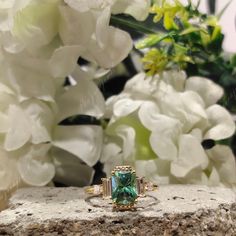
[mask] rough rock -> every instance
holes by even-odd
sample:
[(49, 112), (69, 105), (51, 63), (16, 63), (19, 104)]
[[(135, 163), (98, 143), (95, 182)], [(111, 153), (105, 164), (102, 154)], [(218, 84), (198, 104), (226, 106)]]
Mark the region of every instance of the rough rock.
[(185, 185), (172, 185), (170, 186), (161, 186), (159, 190), (148, 194), (146, 198), (139, 198), (136, 211), (131, 211), (117, 212), (112, 210), (112, 205), (110, 200), (104, 200), (98, 196), (88, 197), (81, 188), (27, 188), (18, 190), (10, 200), (8, 209), (0, 212), (0, 235), (49, 235), (130, 235), (192, 235), (236, 235), (236, 193), (231, 189), (219, 187), (212, 187)]

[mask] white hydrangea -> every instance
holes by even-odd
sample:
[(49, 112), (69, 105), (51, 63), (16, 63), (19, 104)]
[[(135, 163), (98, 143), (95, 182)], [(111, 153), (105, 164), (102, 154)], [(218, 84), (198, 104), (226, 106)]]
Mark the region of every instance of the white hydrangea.
[(199, 77), (193, 77), (186, 79), (185, 72), (172, 71), (166, 72), (161, 76), (148, 77), (143, 73), (138, 74), (127, 83), (123, 91), (120, 95), (111, 97), (107, 102), (108, 110), (107, 108), (106, 116), (111, 119), (106, 129), (106, 133), (105, 146), (103, 151), (102, 160), (105, 172), (109, 173), (115, 165), (122, 164), (130, 164), (136, 168), (138, 175), (145, 176), (151, 180), (159, 184), (180, 183), (205, 184), (209, 185), (232, 184), (236, 184), (236, 168), (234, 156), (231, 150), (228, 146), (217, 144), (209, 149), (205, 150), (202, 144), (208, 140), (218, 141), (228, 138), (234, 134), (235, 130), (235, 124), (231, 116), (227, 110), (216, 103), (223, 96), (223, 89), (213, 82), (205, 78)]
[(137, 19), (142, 20), (146, 18), (150, 4), (149, 0), (142, 1), (138, 0), (134, 1), (96, 1), (89, 1), (79, 0), (75, 1), (65, 0), (52, 0), (48, 1), (44, 0), (40, 1), (36, 0), (13, 0), (9, 1), (0, 1), (0, 15), (1, 19), (0, 30), (0, 42), (5, 50), (10, 53), (18, 53), (23, 52), (29, 56), (43, 59), (49, 61), (58, 62), (57, 66), (59, 69), (63, 60), (63, 65), (67, 65), (63, 73), (56, 73), (53, 75), (60, 77), (71, 73), (79, 57), (81, 56), (90, 61), (95, 62), (103, 68), (112, 68), (124, 59), (132, 49), (133, 43), (130, 35), (126, 32), (109, 25), (111, 13), (125, 13), (133, 15)]
[[(64, 88), (55, 79), (47, 80), (55, 83), (52, 91), (43, 89), (39, 90), (29, 85), (20, 87), (20, 78), (14, 82), (10, 76), (8, 81), (3, 79), (0, 82), (0, 131), (1, 135), (0, 152), (0, 190), (4, 190), (12, 188), (16, 184), (22, 183), (35, 186), (43, 186), (47, 184), (54, 178), (64, 183), (78, 185), (84, 185), (89, 184), (92, 180), (94, 172), (92, 167), (98, 160), (102, 144), (102, 130), (100, 126), (79, 125), (69, 126), (57, 125), (64, 119), (77, 114), (90, 115), (96, 117), (100, 117), (103, 115), (105, 106), (103, 98), (97, 87), (92, 80), (82, 77), (80, 72), (80, 76), (75, 85)], [(29, 71), (28, 76), (37, 81), (37, 71)], [(7, 75), (14, 77), (12, 72)], [(15, 69), (9, 70), (11, 72)]]
[[(101, 117), (104, 111), (105, 104), (102, 96), (98, 89), (86, 73), (77, 68), (77, 60), (81, 57), (106, 69), (114, 67), (126, 57), (132, 48), (133, 43), (129, 33), (109, 25), (111, 14), (123, 13), (131, 15), (140, 21), (147, 17), (150, 1), (97, 0), (93, 1), (77, 0), (73, 1), (67, 0), (8, 0), (10, 1), (0, 0), (0, 61), (1, 65), (0, 80), (0, 96), (1, 100), (0, 113), (0, 130), (1, 134), (0, 151), (0, 190), (8, 189), (21, 182), (30, 185), (42, 186), (48, 183), (55, 175), (55, 179), (66, 184), (86, 185), (90, 183), (94, 172), (91, 167), (98, 161), (102, 143), (102, 131), (100, 126), (64, 126), (58, 125), (62, 120), (71, 116), (80, 114)], [(76, 82), (74, 86), (63, 88), (62, 84), (65, 77), (73, 75)]]

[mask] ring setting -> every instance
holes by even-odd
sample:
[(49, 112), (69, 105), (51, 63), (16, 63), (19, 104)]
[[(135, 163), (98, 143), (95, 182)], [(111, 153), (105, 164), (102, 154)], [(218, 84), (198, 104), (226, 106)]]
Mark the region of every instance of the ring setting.
[(144, 177), (137, 177), (134, 169), (130, 166), (116, 166), (111, 173), (111, 177), (106, 178), (102, 178), (102, 185), (94, 185), (86, 188), (85, 191), (90, 194), (97, 195), (102, 195), (104, 199), (112, 199), (113, 205), (113, 209), (121, 211), (124, 210), (131, 210), (135, 209), (135, 206), (139, 197), (145, 197), (146, 191), (153, 191), (157, 189), (157, 185), (150, 182), (145, 181)]

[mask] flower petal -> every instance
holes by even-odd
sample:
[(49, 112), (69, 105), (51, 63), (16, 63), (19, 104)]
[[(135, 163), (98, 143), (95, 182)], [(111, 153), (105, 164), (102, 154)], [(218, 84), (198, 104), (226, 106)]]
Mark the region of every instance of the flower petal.
[(177, 157), (177, 149), (176, 142), (179, 135), (181, 131), (181, 125), (178, 120), (162, 115), (156, 115), (156, 121), (157, 119), (159, 124), (154, 127), (153, 127), (151, 136), (150, 137), (150, 144), (153, 150), (160, 159), (165, 160), (174, 161)]
[(70, 0), (64, 0), (65, 3), (73, 9), (74, 9), (80, 12), (85, 12), (90, 10), (90, 6), (88, 1), (86, 0), (76, 0), (78, 1)]
[(1, 0), (0, 3), (0, 9), (2, 10), (11, 9), (14, 5), (15, 0), (6, 0), (8, 1), (5, 0)]
[(120, 95), (115, 95), (108, 98), (107, 97), (106, 104), (106, 108), (105, 112), (104, 117), (109, 119), (110, 118), (112, 117), (113, 113), (114, 106), (116, 103), (118, 101), (124, 98), (128, 98), (129, 97), (125, 95), (127, 94), (118, 94)]
[(114, 142), (109, 142), (111, 143), (105, 144), (104, 143), (103, 148), (101, 156), (101, 160), (100, 160), (104, 165), (103, 171), (109, 176), (112, 170), (117, 166), (124, 164), (123, 161), (122, 157), (123, 157), (121, 148), (118, 144)]
[(111, 15), (110, 8), (111, 7), (108, 7), (104, 9), (101, 14), (98, 18), (96, 24), (96, 39), (98, 44), (100, 48), (105, 48), (106, 44), (108, 43), (109, 37), (109, 24)]
[(195, 125), (202, 121), (207, 119), (207, 115), (204, 108), (204, 103), (200, 96), (196, 93), (191, 91), (187, 91), (182, 93), (172, 92), (165, 94), (161, 93), (158, 97), (158, 103), (161, 110), (165, 115), (175, 118), (181, 121), (184, 126), (184, 131), (187, 132), (192, 129)]
[(13, 34), (19, 38), (23, 43), (32, 48), (37, 48), (43, 45), (47, 44), (56, 36), (58, 27), (57, 27), (59, 15), (58, 10), (58, 4), (59, 0), (53, 0), (49, 2), (47, 1), (38, 1), (33, 4), (29, 4), (15, 14), (14, 21)]
[(31, 142), (34, 144), (38, 144), (48, 142), (52, 141), (51, 140), (51, 129), (54, 123), (54, 115), (48, 106), (44, 103), (40, 101), (35, 99), (25, 101), (22, 105), (22, 107), (29, 120), (30, 123), (28, 124), (31, 128), (31, 133), (32, 137)]
[(0, 112), (0, 133), (5, 133), (9, 130), (10, 126), (9, 120), (8, 117), (5, 113)]
[(178, 159), (177, 159), (171, 163), (171, 173), (175, 176), (180, 178), (184, 178), (187, 174), (196, 168), (206, 169), (205, 168), (207, 167), (209, 161), (207, 156), (201, 144), (197, 138), (192, 136), (188, 134), (184, 134), (180, 136), (179, 141), (179, 150)]
[(121, 147), (117, 144), (113, 142), (109, 142), (111, 143), (104, 144), (101, 157), (100, 161), (104, 163), (105, 162), (109, 161), (110, 158), (114, 158), (122, 151)]
[(185, 85), (187, 77), (186, 73), (184, 71), (180, 71), (172, 70), (167, 72), (167, 71), (163, 73), (160, 79), (161, 80), (162, 80), (169, 85), (171, 85), (176, 91), (183, 92), (184, 90)]
[(141, 122), (147, 129), (152, 130), (156, 128), (156, 127), (161, 124), (159, 122), (162, 117), (163, 116), (159, 114), (160, 112), (160, 111), (156, 103), (147, 101), (142, 104), (138, 112), (138, 115)]
[(170, 182), (170, 177), (168, 173), (169, 173), (170, 169), (170, 162), (165, 160), (162, 160), (158, 158), (154, 160), (143, 161), (139, 161), (141, 160), (135, 162), (135, 166), (136, 172), (138, 176), (144, 177), (148, 180), (153, 182), (154, 183), (162, 185), (163, 184), (169, 184)]
[(220, 181), (225, 184), (235, 184), (236, 182), (236, 164), (234, 155), (232, 151), (229, 146), (223, 145), (216, 145), (211, 149), (207, 151), (207, 153), (213, 165), (216, 169), (220, 177)]
[(149, 9), (151, 5), (151, 1), (149, 0), (134, 0), (130, 1), (124, 0), (117, 0), (113, 6), (112, 7), (112, 13), (114, 14), (118, 14), (123, 13), (128, 14), (134, 17), (136, 20), (143, 21), (147, 18), (149, 13)]
[[(91, 60), (93, 59), (102, 67), (106, 69), (112, 68), (119, 64), (122, 61), (127, 57), (133, 46), (133, 42), (130, 36), (127, 32), (120, 30), (120, 29), (109, 26), (107, 33), (106, 47), (100, 47), (97, 42), (96, 40), (92, 40), (88, 46), (88, 52), (85, 52), (82, 56)], [(104, 28), (100, 26), (101, 28), (96, 30), (98, 31), (97, 32), (102, 30)]]
[(103, 137), (102, 128), (99, 126), (87, 126), (84, 125), (80, 126), (58, 126), (55, 130), (53, 145), (57, 147), (67, 151), (72, 154), (78, 157), (87, 164), (91, 166), (95, 165), (99, 158), (101, 153), (102, 147)]
[[(3, 47), (6, 51), (14, 54), (17, 53), (21, 52), (24, 48), (24, 45), (16, 38), (9, 32), (8, 31), (6, 32), (2, 32), (1, 35), (1, 39)], [(7, 21), (6, 24), (9, 28), (9, 21)], [(0, 28), (2, 28), (1, 25), (0, 23)]]
[(124, 125), (119, 125), (116, 129), (117, 136), (121, 138), (123, 142), (123, 146), (122, 149), (123, 153), (123, 157), (124, 161), (130, 160), (129, 159), (130, 157), (131, 159), (135, 151), (135, 130), (131, 127)]
[(17, 160), (16, 158), (12, 158), (8, 156), (7, 152), (2, 149), (0, 149), (0, 191), (5, 191), (7, 190), (15, 187), (18, 186), (21, 181), (21, 178), (17, 170)]
[(51, 72), (54, 77), (65, 77), (71, 74), (75, 68), (80, 55), (83, 49), (79, 46), (63, 46), (65, 47), (61, 47), (55, 50), (52, 57), (49, 62), (49, 65)]
[[(37, 98), (41, 99), (45, 101), (53, 102), (54, 101), (55, 91), (55, 84), (52, 77), (43, 73), (39, 73), (41, 71), (33, 70), (30, 65), (24, 65), (20, 66), (15, 63), (13, 65), (13, 63), (9, 66), (7, 66), (6, 71), (6, 75), (10, 84), (12, 88), (17, 91), (18, 95), (20, 96), (20, 100), (24, 100), (30, 98)], [(20, 59), (21, 58), (17, 58), (25, 62), (22, 64), (26, 64), (29, 58), (25, 55)], [(38, 64), (41, 65), (41, 63)], [(43, 70), (43, 68), (40, 69)]]
[(64, 0), (66, 4), (67, 4), (72, 8), (80, 12), (84, 12), (94, 10), (98, 10), (98, 11), (103, 9), (109, 6), (112, 6), (116, 0), (105, 0), (107, 1), (101, 0), (88, 0), (90, 1), (84, 0), (76, 0), (78, 1), (70, 0)]
[(204, 139), (222, 140), (231, 137), (235, 132), (235, 124), (232, 117), (228, 111), (223, 107), (219, 105), (216, 104), (211, 106), (207, 109), (208, 120), (209, 118), (210, 127), (206, 133), (204, 137)]
[(55, 148), (54, 147), (51, 151), (55, 168), (56, 173), (55, 174), (54, 181), (64, 184), (67, 186), (76, 186), (80, 187), (83, 186), (87, 186), (91, 184), (95, 173), (94, 169), (81, 162), (77, 157), (61, 149)]
[(175, 183), (187, 184), (202, 185), (208, 185), (209, 183), (209, 179), (207, 175), (203, 172), (201, 167), (197, 167), (189, 172), (184, 178), (177, 178), (175, 179)]
[(21, 156), (18, 162), (18, 169), (21, 176), (24, 181), (28, 184), (34, 186), (44, 186), (50, 182), (54, 176), (55, 174), (55, 168), (53, 164), (51, 162), (47, 154), (50, 147), (50, 145), (44, 144), (42, 145), (35, 145), (30, 147), (27, 153)]
[(61, 18), (59, 29), (59, 33), (62, 40), (65, 45), (86, 45), (88, 44), (90, 40), (92, 35), (95, 31), (96, 18), (93, 15), (91, 11), (81, 12), (79, 12), (79, 9), (75, 10), (67, 6), (61, 6), (60, 9), (60, 16), (61, 14), (60, 20)]
[(60, 121), (71, 116), (76, 115), (88, 115), (100, 118), (104, 114), (105, 110), (105, 101), (100, 91), (94, 82), (90, 80), (81, 78), (78, 81), (77, 85), (69, 87), (67, 91), (59, 97), (58, 97), (57, 101), (59, 113), (58, 116), (58, 121)]
[(128, 115), (132, 113), (138, 109), (143, 102), (141, 101), (136, 101), (128, 98), (124, 98), (117, 101), (114, 106), (114, 115), (117, 117), (123, 117)]
[(203, 99), (207, 107), (212, 105), (216, 103), (223, 95), (224, 91), (223, 88), (212, 81), (206, 78), (195, 76), (197, 77), (190, 77), (186, 82), (186, 90), (189, 90), (197, 92)]
[(213, 167), (209, 177), (208, 185), (213, 186), (218, 186), (220, 183), (220, 177), (218, 171), (217, 172), (216, 168)]
[(31, 127), (29, 126), (29, 122), (28, 118), (21, 108), (15, 105), (11, 105), (9, 108), (9, 113), (8, 113), (10, 121), (9, 120), (10, 124), (9, 126), (10, 128), (7, 133), (5, 138), (4, 147), (7, 151), (12, 151), (17, 149), (21, 147), (28, 142), (31, 136)]
[(127, 94), (134, 99), (140, 99), (145, 100), (150, 99), (152, 95), (156, 92), (158, 86), (158, 82), (157, 78), (147, 77), (148, 76), (144, 73), (140, 73), (136, 75), (132, 78), (133, 79), (128, 80), (126, 84), (124, 89), (124, 93), (128, 93)]

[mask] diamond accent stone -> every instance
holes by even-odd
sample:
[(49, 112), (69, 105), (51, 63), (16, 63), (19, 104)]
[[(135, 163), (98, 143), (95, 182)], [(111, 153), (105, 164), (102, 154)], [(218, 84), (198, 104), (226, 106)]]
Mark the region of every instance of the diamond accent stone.
[(94, 185), (93, 188), (94, 186), (93, 193), (97, 195), (102, 193), (102, 186), (100, 185)]
[(144, 178), (141, 178), (137, 177), (136, 181), (137, 187), (137, 191), (139, 196), (145, 196), (145, 182)]
[(111, 179), (109, 178), (103, 178), (102, 181), (103, 194), (103, 198), (110, 198), (111, 196)]

